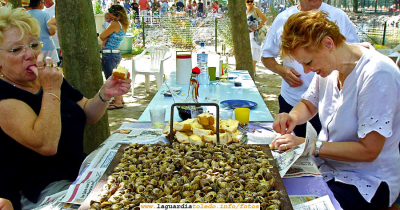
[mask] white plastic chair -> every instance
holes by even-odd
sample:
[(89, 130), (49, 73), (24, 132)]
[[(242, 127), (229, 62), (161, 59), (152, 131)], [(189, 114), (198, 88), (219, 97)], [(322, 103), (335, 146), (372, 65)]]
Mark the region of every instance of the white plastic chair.
[[(141, 54), (137, 56), (132, 59), (132, 96), (134, 96), (134, 88), (135, 78), (137, 74), (141, 74), (145, 75), (145, 87), (147, 92), (151, 91), (150, 90), (150, 86), (149, 75), (153, 75), (156, 77), (157, 87), (158, 89), (162, 86), (164, 73), (163, 67), (164, 61), (171, 57), (172, 54), (169, 48), (163, 45), (155, 45), (157, 46), (152, 46), (145, 49)], [(145, 65), (141, 65), (140, 59), (144, 56), (148, 51), (150, 55), (150, 68)]]

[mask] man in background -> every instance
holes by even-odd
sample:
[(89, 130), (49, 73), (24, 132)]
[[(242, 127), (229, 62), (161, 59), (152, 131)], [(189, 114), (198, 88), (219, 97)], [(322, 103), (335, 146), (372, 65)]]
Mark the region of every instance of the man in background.
[(149, 7), (149, 2), (146, 0), (139, 0), (139, 3), (140, 15), (144, 17), (144, 22), (147, 22), (147, 19)]
[(205, 11), (204, 9), (204, 5), (202, 1), (199, 1), (198, 6), (198, 11), (197, 15), (198, 17), (202, 17)]
[(134, 15), (135, 24), (136, 22), (136, 21), (139, 17), (139, 6), (136, 2), (136, 0), (133, 0), (133, 4), (132, 2), (131, 5), (132, 12), (136, 13)]
[(184, 11), (184, 6), (183, 2), (182, 2), (179, 0), (176, 2), (176, 7), (178, 12)]
[(124, 7), (127, 12), (128, 16), (130, 14), (131, 10), (130, 0), (125, 0)]

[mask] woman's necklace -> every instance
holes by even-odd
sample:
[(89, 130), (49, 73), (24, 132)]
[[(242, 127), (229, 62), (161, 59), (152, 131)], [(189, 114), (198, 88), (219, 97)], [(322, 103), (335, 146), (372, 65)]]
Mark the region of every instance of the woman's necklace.
[(4, 79), (4, 75), (2, 74), (0, 78), (4, 81), (14, 86), (15, 87), (17, 86), (14, 84), (12, 84)]
[[(348, 65), (352, 64), (350, 63), (353, 56), (353, 47), (351, 45), (347, 45), (350, 47), (350, 53), (351, 55), (348, 62)], [(340, 72), (338, 75), (339, 89), (341, 90), (343, 88), (343, 84), (340, 79)]]

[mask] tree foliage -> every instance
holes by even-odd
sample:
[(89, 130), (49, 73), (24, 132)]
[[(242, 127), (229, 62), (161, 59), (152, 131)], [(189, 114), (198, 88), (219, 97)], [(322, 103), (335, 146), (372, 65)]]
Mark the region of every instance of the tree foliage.
[(9, 0), (8, 3), (13, 5), (13, 8), (23, 7), (22, 6), (21, 0)]

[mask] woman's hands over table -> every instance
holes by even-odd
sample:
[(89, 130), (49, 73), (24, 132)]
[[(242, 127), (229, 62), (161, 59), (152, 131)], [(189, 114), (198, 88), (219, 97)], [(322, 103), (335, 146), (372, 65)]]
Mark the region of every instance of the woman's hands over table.
[(298, 137), (294, 135), (290, 134), (286, 134), (276, 138), (271, 142), (270, 147), (272, 149), (277, 149), (280, 151), (285, 151), (289, 149), (291, 149), (305, 142), (305, 139), (301, 137)]
[(279, 113), (275, 118), (273, 124), (273, 128), (274, 130), (282, 135), (289, 134), (291, 134), (293, 130), (297, 124), (297, 119), (293, 116), (292, 116), (287, 113)]
[(293, 116), (292, 116), (287, 113), (279, 113), (275, 118), (273, 124), (273, 129), (277, 132), (281, 134), (282, 136), (275, 138), (272, 142), (270, 146), (273, 149), (279, 149), (279, 151), (284, 151), (295, 147), (300, 144), (304, 142), (304, 138), (295, 136), (291, 134), (294, 128), (297, 124), (297, 119)]
[(119, 79), (113, 76), (111, 76), (107, 79), (102, 88), (104, 90), (100, 91), (103, 93), (104, 91), (104, 97), (109, 98), (122, 95), (128, 93), (129, 89), (131, 88), (131, 84), (132, 80), (130, 78), (130, 73), (128, 73), (128, 75), (127, 79)]

